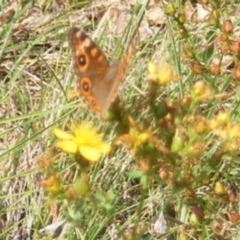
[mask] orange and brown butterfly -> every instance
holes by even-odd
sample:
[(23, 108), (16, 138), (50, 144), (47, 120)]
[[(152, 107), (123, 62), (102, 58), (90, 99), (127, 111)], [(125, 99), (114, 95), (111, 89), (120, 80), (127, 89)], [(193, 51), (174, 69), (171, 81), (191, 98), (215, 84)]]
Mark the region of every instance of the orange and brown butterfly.
[(110, 65), (106, 57), (99, 47), (98, 47), (86, 33), (82, 31), (77, 28), (70, 28), (68, 35), (69, 44), (72, 49), (73, 55), (73, 61), (74, 67), (77, 77), (77, 89), (80, 95), (84, 97), (87, 101), (92, 111), (100, 114), (104, 114), (108, 109), (111, 103), (117, 95), (117, 91), (119, 86), (123, 80), (132, 55), (133, 55), (135, 49), (133, 45), (130, 46), (124, 55), (121, 62), (115, 63)]

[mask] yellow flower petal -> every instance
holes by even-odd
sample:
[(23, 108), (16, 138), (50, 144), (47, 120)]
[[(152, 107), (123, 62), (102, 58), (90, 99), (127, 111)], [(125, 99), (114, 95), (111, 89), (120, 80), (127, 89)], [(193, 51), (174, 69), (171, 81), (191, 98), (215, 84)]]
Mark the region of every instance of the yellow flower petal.
[(101, 155), (101, 152), (97, 149), (93, 147), (87, 146), (86, 146), (83, 145), (79, 147), (79, 151), (83, 157), (89, 160), (89, 161), (96, 162), (100, 159)]
[(150, 74), (151, 75), (155, 75), (157, 71), (156, 66), (156, 65), (151, 62), (149, 62), (148, 67), (148, 71)]
[(168, 67), (166, 66), (164, 67), (159, 71), (159, 75), (158, 77), (160, 81), (158, 81), (162, 84), (168, 83), (169, 81), (173, 80), (173, 70), (169, 65)]
[(111, 148), (108, 144), (102, 143), (100, 143), (96, 145), (95, 148), (97, 148), (101, 153), (106, 154), (110, 152)]
[(53, 131), (56, 137), (61, 139), (70, 140), (74, 138), (74, 137), (73, 135), (66, 132), (58, 128), (55, 128)]
[(63, 151), (69, 153), (76, 154), (78, 150), (78, 148), (77, 144), (73, 141), (68, 140), (65, 140), (57, 142), (56, 147), (60, 148)]
[(149, 138), (149, 135), (146, 133), (140, 133), (138, 136), (138, 140), (140, 144), (143, 144), (147, 142)]

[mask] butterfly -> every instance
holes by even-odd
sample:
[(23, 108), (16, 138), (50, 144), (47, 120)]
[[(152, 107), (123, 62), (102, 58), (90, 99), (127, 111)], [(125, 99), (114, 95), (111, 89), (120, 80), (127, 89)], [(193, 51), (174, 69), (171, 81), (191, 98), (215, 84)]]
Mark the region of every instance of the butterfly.
[(131, 45), (123, 56), (122, 60), (116, 63), (110, 64), (107, 59), (103, 52), (86, 33), (74, 27), (69, 30), (68, 37), (69, 44), (72, 49), (73, 57), (73, 63), (76, 75), (77, 75), (77, 90), (81, 96), (85, 98), (90, 108), (93, 112), (98, 113), (103, 115), (108, 109), (114, 99), (116, 98), (119, 86), (124, 79), (125, 74), (130, 61), (133, 54), (135, 50), (135, 46)]

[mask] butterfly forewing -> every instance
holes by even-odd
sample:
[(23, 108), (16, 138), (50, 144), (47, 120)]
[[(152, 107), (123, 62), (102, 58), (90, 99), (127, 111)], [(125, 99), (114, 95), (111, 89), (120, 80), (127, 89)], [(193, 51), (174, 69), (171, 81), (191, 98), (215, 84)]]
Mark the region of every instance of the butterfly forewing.
[(125, 74), (127, 66), (129, 62), (131, 53), (130, 48), (125, 54), (121, 63), (117, 63), (110, 66), (108, 62), (106, 57), (100, 49), (91, 39), (87, 34), (81, 31), (77, 28), (71, 28), (68, 35), (69, 43), (73, 51), (73, 58), (75, 71), (78, 77), (78, 89), (82, 96), (83, 95), (88, 102), (92, 110), (99, 113), (104, 113), (108, 108), (110, 104), (117, 95), (117, 90)]

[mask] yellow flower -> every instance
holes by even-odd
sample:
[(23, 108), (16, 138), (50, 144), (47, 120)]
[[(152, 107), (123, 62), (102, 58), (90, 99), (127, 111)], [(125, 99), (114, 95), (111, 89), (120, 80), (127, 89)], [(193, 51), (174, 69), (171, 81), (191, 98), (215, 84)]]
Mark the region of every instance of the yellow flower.
[(148, 132), (141, 132), (137, 124), (134, 120), (133, 118), (129, 117), (129, 121), (130, 129), (128, 134), (125, 134), (119, 137), (116, 142), (117, 145), (126, 144), (130, 146), (133, 150), (135, 152), (137, 151), (138, 147), (140, 147), (148, 143), (150, 137)]
[(207, 99), (213, 96), (213, 94), (211, 88), (206, 84), (202, 81), (199, 81), (195, 83), (192, 89), (192, 95), (195, 100), (200, 100)]
[(148, 66), (149, 78), (156, 82), (160, 85), (163, 85), (171, 81), (177, 80), (177, 79), (174, 75), (174, 71), (172, 67), (172, 66), (166, 64), (165, 59), (163, 59), (159, 62), (159, 66), (158, 67), (151, 62), (150, 62)]
[(60, 179), (58, 175), (57, 174), (53, 174), (52, 176), (45, 180), (42, 180), (40, 183), (40, 185), (44, 187), (45, 189), (46, 187), (46, 189), (50, 195), (55, 196), (59, 195), (61, 193), (62, 189), (62, 187)]
[(218, 115), (215, 116), (210, 122), (210, 128), (214, 130), (228, 125), (230, 121), (230, 114), (227, 112), (219, 112)]
[(135, 148), (139, 146), (143, 145), (148, 142), (149, 138), (149, 134), (145, 132), (137, 132), (136, 130), (132, 129), (130, 131), (129, 137), (130, 136), (131, 143), (133, 144)]
[(156, 65), (151, 62), (149, 62), (148, 67), (149, 76), (152, 80), (156, 81), (157, 77), (158, 79), (157, 73), (157, 69)]
[(100, 159), (102, 154), (106, 154), (110, 152), (111, 148), (110, 146), (102, 141), (102, 135), (97, 134), (96, 130), (89, 124), (87, 123), (83, 123), (78, 125), (73, 125), (72, 129), (73, 133), (71, 134), (62, 130), (58, 128), (54, 129), (54, 133), (59, 140), (56, 145), (59, 148), (63, 151), (69, 153), (74, 154), (78, 156), (80, 155), (82, 156), (87, 160), (91, 162), (96, 162)]

